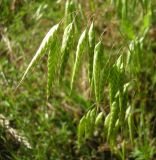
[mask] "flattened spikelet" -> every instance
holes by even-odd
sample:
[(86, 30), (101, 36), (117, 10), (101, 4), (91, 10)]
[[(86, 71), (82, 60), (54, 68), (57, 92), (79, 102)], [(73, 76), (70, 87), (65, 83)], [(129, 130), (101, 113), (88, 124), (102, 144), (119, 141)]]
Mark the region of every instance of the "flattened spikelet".
[(118, 106), (116, 102), (113, 102), (112, 106), (111, 107), (110, 116), (110, 120), (108, 130), (107, 139), (110, 140), (112, 135), (113, 135), (113, 129), (115, 126), (116, 121), (118, 117)]
[(50, 94), (53, 82), (55, 78), (55, 73), (58, 65), (57, 61), (58, 63), (58, 59), (57, 44), (57, 37), (56, 40), (51, 44), (50, 48), (51, 48), (48, 55), (48, 60), (47, 64), (48, 68), (47, 85), (47, 99), (50, 95)]
[(109, 79), (109, 88), (110, 92), (109, 90), (110, 98), (110, 104), (112, 104), (115, 99), (115, 95), (116, 95), (119, 89), (120, 85), (119, 86), (120, 82), (120, 73), (116, 65), (114, 65), (111, 69)]
[(74, 66), (73, 71), (71, 82), (71, 89), (72, 91), (74, 81), (75, 79), (76, 74), (80, 65), (81, 61), (85, 46), (86, 42), (86, 40), (87, 30), (85, 29), (81, 35), (79, 40), (78, 43), (76, 53), (76, 58)]
[(78, 144), (79, 148), (80, 146), (83, 142), (85, 142), (86, 139), (90, 138), (93, 134), (95, 125), (95, 121), (97, 112), (97, 110), (98, 109), (94, 108), (93, 109), (88, 111), (87, 114), (82, 117), (79, 123), (78, 130)]
[(75, 12), (76, 10), (75, 1), (71, 0), (67, 0), (65, 6), (65, 25), (67, 25), (72, 21), (73, 21), (75, 14), (74, 10)]
[(69, 57), (69, 53), (71, 46), (73, 34), (74, 30), (73, 32), (73, 23), (71, 23), (65, 28), (62, 42), (61, 53), (61, 60), (60, 73), (60, 77), (63, 77), (67, 63)]
[(98, 109), (94, 108), (93, 109), (88, 111), (86, 115), (86, 119), (85, 130), (85, 137), (86, 139), (91, 137), (92, 136), (94, 131), (95, 121), (97, 110)]
[(108, 134), (108, 130), (110, 121), (111, 114), (109, 113), (106, 117), (104, 123), (104, 131), (105, 135)]
[(71, 1), (67, 0), (65, 6), (65, 15), (66, 19), (64, 20), (66, 20), (66, 24), (67, 24), (71, 21), (71, 17), (70, 13), (71, 11), (70, 6), (70, 2)]
[(39, 60), (45, 53), (46, 52), (47, 52), (49, 46), (52, 42), (52, 41), (56, 40), (54, 38), (57, 31), (59, 27), (59, 24), (57, 24), (53, 26), (46, 35), (41, 43), (41, 44), (33, 58), (27, 68), (23, 75), (23, 76), (19, 84), (20, 85), (25, 78), (27, 74), (30, 70), (34, 64), (36, 64)]
[(89, 42), (89, 47), (93, 48), (92, 47), (94, 48), (95, 44), (95, 33), (94, 28), (94, 24), (93, 21), (90, 27), (88, 32)]
[(90, 132), (89, 134), (90, 138), (93, 134), (95, 125), (95, 121), (97, 113), (97, 109), (95, 108), (93, 108), (90, 113), (90, 125), (91, 123), (90, 128), (89, 132)]
[[(101, 71), (100, 75), (101, 73), (100, 80), (99, 84), (100, 82), (99, 86), (100, 90), (99, 92), (100, 102), (104, 96), (103, 93), (104, 95), (104, 87), (108, 79), (110, 71), (110, 69), (108, 65), (109, 65), (108, 62), (104, 64), (104, 68), (102, 65), (101, 67)], [(106, 62), (106, 59), (103, 60)]]
[(102, 122), (104, 116), (103, 112), (100, 112), (97, 116), (95, 122), (95, 126), (97, 126), (98, 127)]
[(100, 82), (99, 84), (101, 77), (101, 62), (103, 53), (102, 50), (102, 45), (101, 40), (95, 47), (94, 51), (94, 55), (93, 68), (93, 73), (94, 87), (95, 93), (96, 101), (99, 105), (100, 99)]
[(70, 40), (71, 36), (72, 38), (73, 27), (73, 23), (70, 23), (65, 29), (64, 31), (62, 43), (61, 52), (65, 52), (63, 51), (68, 47)]
[(78, 127), (78, 144), (79, 148), (80, 146), (83, 142), (85, 133), (85, 130), (86, 118), (87, 117), (83, 116), (80, 121)]
[(91, 121), (90, 116), (91, 110), (89, 110), (86, 115), (86, 119), (85, 128), (85, 137), (86, 139), (90, 137), (90, 133)]
[(89, 79), (90, 85), (92, 83), (92, 79), (93, 65), (94, 50), (95, 44), (95, 34), (93, 21), (91, 25), (92, 26), (90, 26), (88, 34), (89, 44), (89, 50), (88, 51), (89, 55), (88, 56), (89, 60), (88, 69)]

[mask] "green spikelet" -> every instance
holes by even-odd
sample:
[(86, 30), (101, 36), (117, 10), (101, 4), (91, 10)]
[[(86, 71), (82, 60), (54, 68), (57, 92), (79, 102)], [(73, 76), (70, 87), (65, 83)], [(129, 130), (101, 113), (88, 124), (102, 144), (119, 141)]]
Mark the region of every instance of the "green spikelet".
[(77, 8), (80, 12), (80, 17), (81, 15), (80, 20), (85, 21), (87, 20), (85, 15), (84, 12), (83, 8), (81, 3), (76, 4), (79, 6)]
[(122, 71), (124, 66), (123, 63), (123, 55), (120, 55), (117, 60), (116, 63), (117, 68), (121, 71)]
[(93, 135), (95, 123), (96, 113), (97, 113), (96, 108), (92, 108), (94, 109), (88, 111), (86, 115), (86, 119), (85, 130), (85, 137), (86, 139), (91, 137)]
[(117, 134), (117, 132), (120, 126), (120, 122), (119, 119), (117, 119), (115, 125), (115, 129)]
[(97, 112), (96, 108), (92, 108), (94, 109), (88, 111), (87, 114), (82, 117), (79, 123), (78, 130), (78, 144), (79, 146), (83, 143), (86, 141), (84, 140), (89, 138), (93, 135), (95, 123), (95, 120)]
[(51, 44), (51, 48), (48, 55), (48, 60), (47, 64), (48, 68), (48, 74), (47, 79), (48, 77), (47, 82), (47, 99), (49, 98), (53, 82), (55, 78), (55, 73), (58, 65), (57, 61), (58, 63), (58, 51), (57, 40), (56, 40)]
[(65, 21), (66, 25), (70, 23), (72, 21), (72, 17), (71, 13), (72, 11), (71, 4), (71, 0), (67, 0), (65, 4)]
[(86, 38), (87, 32), (86, 28), (81, 35), (79, 40), (78, 43), (76, 53), (76, 58), (73, 70), (71, 82), (71, 89), (72, 91), (74, 81), (75, 79), (75, 77), (78, 71), (82, 58), (86, 43)]
[(125, 84), (124, 84), (122, 92), (120, 90), (119, 93), (119, 103), (120, 113), (119, 117), (121, 117), (119, 119), (122, 127), (123, 125), (124, 127), (124, 121), (125, 123), (124, 118), (125, 120), (125, 115), (127, 107), (128, 97), (128, 87), (129, 87), (131, 83), (127, 83)]
[(93, 108), (90, 113), (90, 120), (91, 124), (90, 129), (90, 136), (92, 136), (94, 131), (95, 123), (96, 118), (97, 114), (97, 109), (95, 108)]
[(111, 107), (110, 116), (110, 120), (109, 124), (108, 131), (107, 139), (110, 140), (112, 135), (113, 135), (113, 133), (116, 121), (118, 117), (118, 110), (119, 112), (118, 106), (116, 102), (113, 102), (113, 103)]
[(115, 125), (113, 129), (113, 130), (110, 141), (112, 147), (115, 145), (114, 142), (115, 144), (116, 136), (120, 127), (120, 120), (118, 118), (115, 123)]
[(90, 129), (91, 123), (90, 116), (91, 110), (89, 110), (86, 115), (86, 119), (85, 128), (85, 139), (89, 138), (90, 136)]
[(100, 112), (97, 116), (95, 122), (95, 126), (98, 127), (101, 123), (102, 125), (104, 115), (103, 112)]
[(67, 50), (67, 46), (68, 48), (70, 43), (71, 43), (71, 39), (73, 35), (73, 23), (70, 23), (65, 29), (64, 31), (62, 43), (61, 50), (63, 53), (66, 48)]
[(78, 147), (80, 147), (80, 145), (84, 142), (85, 130), (86, 118), (87, 117), (83, 116), (80, 121), (78, 127)]
[[(100, 90), (99, 93), (100, 97), (100, 101), (102, 101), (102, 99), (104, 96), (104, 87), (109, 77), (110, 70), (109, 63), (109, 59), (106, 64), (103, 63), (101, 67), (101, 71), (100, 82), (99, 81), (100, 85), (99, 83), (100, 88), (99, 86)], [(106, 58), (103, 58), (103, 61), (106, 62)]]
[(115, 96), (119, 89), (120, 85), (120, 73), (116, 65), (113, 65), (113, 66), (110, 71), (109, 82), (109, 88), (110, 100), (110, 104), (112, 104), (115, 99)]
[(77, 32), (78, 28), (78, 25), (77, 27), (78, 23), (79, 22), (77, 22), (79, 18), (77, 17), (75, 20), (76, 12), (78, 9), (76, 3), (77, 5), (76, 1), (72, 0), (67, 0), (65, 6), (65, 26), (66, 26), (74, 20), (74, 27)]
[(41, 44), (33, 58), (27, 68), (23, 75), (23, 76), (19, 84), (20, 85), (25, 78), (27, 74), (30, 70), (32, 67), (33, 66), (37, 63), (38, 63), (39, 59), (48, 51), (49, 47), (54, 40), (55, 42), (55, 36), (59, 27), (59, 24), (57, 24), (51, 28), (44, 38)]
[(64, 74), (66, 67), (69, 57), (69, 54), (72, 43), (73, 33), (74, 32), (73, 27), (73, 23), (71, 23), (65, 28), (62, 42), (61, 53), (61, 59), (60, 74), (60, 81), (64, 75)]
[(104, 123), (104, 136), (107, 137), (108, 133), (108, 129), (109, 127), (111, 114), (109, 113), (106, 117)]
[(94, 51), (94, 55), (93, 68), (93, 74), (94, 86), (96, 101), (99, 106), (100, 100), (100, 86), (101, 70), (101, 64), (103, 53), (101, 40), (95, 47)]
[(127, 68), (129, 69), (130, 73), (134, 74), (135, 75), (139, 73), (141, 69), (143, 58), (143, 54), (142, 54), (143, 52), (142, 47), (144, 39), (144, 37), (140, 37), (142, 38), (136, 38), (135, 40), (131, 41), (131, 43), (129, 45), (129, 51), (127, 57)]
[(89, 64), (87, 65), (89, 65), (88, 67), (89, 81), (91, 86), (92, 81), (92, 77), (93, 67), (93, 60), (94, 54), (95, 40), (95, 34), (93, 21), (91, 25), (92, 26), (90, 26), (88, 34), (89, 44), (89, 51), (88, 49), (89, 56), (88, 54), (89, 58), (88, 56), (89, 60)]

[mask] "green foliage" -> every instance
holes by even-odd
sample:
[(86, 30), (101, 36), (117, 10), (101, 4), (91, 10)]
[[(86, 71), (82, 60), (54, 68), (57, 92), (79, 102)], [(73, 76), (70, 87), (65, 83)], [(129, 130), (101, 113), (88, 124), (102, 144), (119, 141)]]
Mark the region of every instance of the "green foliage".
[[(83, 52), (88, 52), (88, 68), (89, 80), (90, 88), (94, 87), (94, 93), (97, 107), (92, 110), (89, 110), (86, 115), (84, 115), (80, 121), (78, 129), (78, 145), (84, 143), (86, 139), (92, 137), (95, 127), (93, 126), (98, 126), (101, 122), (103, 118), (103, 112), (97, 114), (97, 109), (99, 110), (101, 105), (104, 94), (104, 88), (108, 80), (109, 88), (110, 112), (107, 116), (105, 120), (104, 128), (107, 139), (110, 143), (111, 147), (114, 146), (115, 138), (118, 133), (119, 128), (123, 128), (125, 116), (128, 116), (127, 121), (130, 137), (131, 142), (134, 143), (133, 122), (133, 116), (130, 109), (129, 111), (127, 107), (128, 101), (127, 95), (128, 95), (126, 79), (130, 78), (126, 75), (125, 71), (129, 71), (128, 74), (134, 76), (140, 73), (141, 70), (143, 53), (142, 54), (143, 46), (143, 41), (145, 37), (145, 33), (148, 31), (150, 24), (151, 11), (149, 10), (143, 17), (143, 26), (140, 30), (139, 36), (135, 34), (134, 26), (132, 26), (131, 19), (129, 19), (130, 9), (132, 8), (128, 7), (130, 2), (128, 1), (114, 1), (114, 5), (116, 6), (118, 11), (118, 15), (121, 21), (121, 31), (126, 38), (126, 39), (130, 40), (129, 47), (126, 52), (128, 52), (126, 56), (122, 54), (112, 63), (110, 58), (108, 59), (104, 52), (103, 47), (102, 41), (99, 41), (95, 46), (95, 31), (93, 22), (92, 22), (88, 31), (87, 27), (81, 34), (76, 48), (76, 52), (74, 64), (72, 68), (71, 89), (72, 91), (76, 77), (79, 72), (80, 66), (83, 61), (83, 57), (86, 57)], [(57, 33), (58, 25), (54, 26), (52, 30), (47, 34), (35, 56), (32, 60), (25, 73), (22, 80), (26, 77), (25, 76), (33, 64), (37, 59), (45, 50), (49, 50), (49, 45), (51, 47), (48, 58), (48, 78), (47, 91), (48, 97), (50, 94), (50, 90), (53, 82), (59, 75), (59, 79), (62, 79), (65, 74), (65, 69), (67, 68), (67, 64), (69, 57), (69, 55), (74, 46), (73, 41), (76, 41), (77, 36), (74, 36), (74, 26), (77, 31), (76, 21), (76, 17), (74, 13), (77, 7), (77, 3), (67, 0), (65, 7), (65, 23), (67, 27), (63, 28), (64, 32), (62, 41), (61, 52), (61, 59), (58, 55), (57, 44), (58, 38), (53, 36), (53, 34)], [(126, 108), (129, 112), (126, 115)], [(135, 3), (131, 4), (134, 6), (136, 7)], [(90, 2), (91, 6), (94, 3)], [(143, 1), (141, 5), (144, 5)], [(55, 73), (57, 70), (57, 74)]]

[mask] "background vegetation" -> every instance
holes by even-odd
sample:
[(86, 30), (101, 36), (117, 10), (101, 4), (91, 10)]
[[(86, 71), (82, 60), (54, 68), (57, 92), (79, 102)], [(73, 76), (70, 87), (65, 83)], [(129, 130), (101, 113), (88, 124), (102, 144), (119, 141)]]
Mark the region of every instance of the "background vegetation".
[[(155, 72), (156, 66), (155, 62), (156, 58), (156, 2), (151, 0), (125, 0), (111, 1), (93, 0), (79, 1), (31, 0), (1, 0), (0, 3), (0, 100), (0, 110), (1, 114), (0, 119), (0, 159), (20, 159), (25, 160), (30, 159), (39, 160), (82, 159), (86, 160), (115, 159), (130, 159), (143, 160), (156, 159), (155, 143), (156, 131), (156, 77)], [(105, 83), (104, 92), (101, 99), (98, 98), (97, 89), (93, 94), (88, 77), (88, 55), (81, 60), (83, 63), (79, 75), (74, 80), (74, 84), (71, 91), (70, 85), (75, 59), (74, 55), (79, 38), (84, 29), (89, 29), (93, 20), (94, 26), (95, 39), (96, 45), (100, 40), (103, 45), (104, 53), (111, 67), (118, 62), (120, 55), (127, 56), (130, 52), (134, 55), (126, 68), (124, 62), (124, 84), (129, 83), (127, 94), (125, 116), (122, 124), (115, 135), (109, 135), (112, 131), (110, 126), (106, 134), (104, 125), (106, 117), (111, 113), (111, 106), (115, 100), (111, 102), (110, 86), (120, 73), (111, 81), (111, 76), (106, 76), (109, 80)], [(51, 27), (60, 22), (62, 28), (58, 34), (58, 42), (62, 44), (62, 38), (65, 27), (74, 19), (75, 35), (71, 50), (71, 56), (66, 67), (65, 75), (63, 78), (61, 85), (53, 85), (52, 92), (47, 101), (47, 61), (48, 55), (45, 55), (39, 62), (30, 72), (20, 86), (17, 88), (23, 74), (39, 46), (42, 40)], [(81, 118), (86, 116), (95, 106), (98, 106), (98, 114), (102, 113), (101, 119), (98, 125), (92, 131), (92, 136), (84, 135), (80, 136), (78, 129), (79, 122), (83, 122)], [(67, 2), (71, 2), (71, 8), (66, 16)], [(78, 148), (78, 140), (85, 136)], [(110, 142), (109, 137), (116, 141)], [(94, 88), (96, 81), (97, 76), (94, 80)], [(110, 75), (115, 75), (112, 71)], [(69, 15), (72, 15), (71, 20)], [(119, 83), (120, 87), (123, 84)], [(134, 123), (131, 126), (130, 122)], [(119, 81), (121, 82), (120, 76)]]

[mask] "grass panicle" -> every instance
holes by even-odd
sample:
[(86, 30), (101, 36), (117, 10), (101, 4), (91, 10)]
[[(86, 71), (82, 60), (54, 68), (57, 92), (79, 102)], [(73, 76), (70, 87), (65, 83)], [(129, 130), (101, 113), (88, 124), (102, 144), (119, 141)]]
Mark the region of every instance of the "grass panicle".
[(74, 65), (73, 70), (71, 81), (71, 89), (72, 91), (74, 81), (77, 73), (79, 69), (80, 65), (80, 64), (82, 61), (82, 59), (84, 51), (85, 48), (87, 43), (86, 44), (87, 38), (87, 29), (85, 29), (81, 35), (79, 39), (76, 51), (76, 57)]

